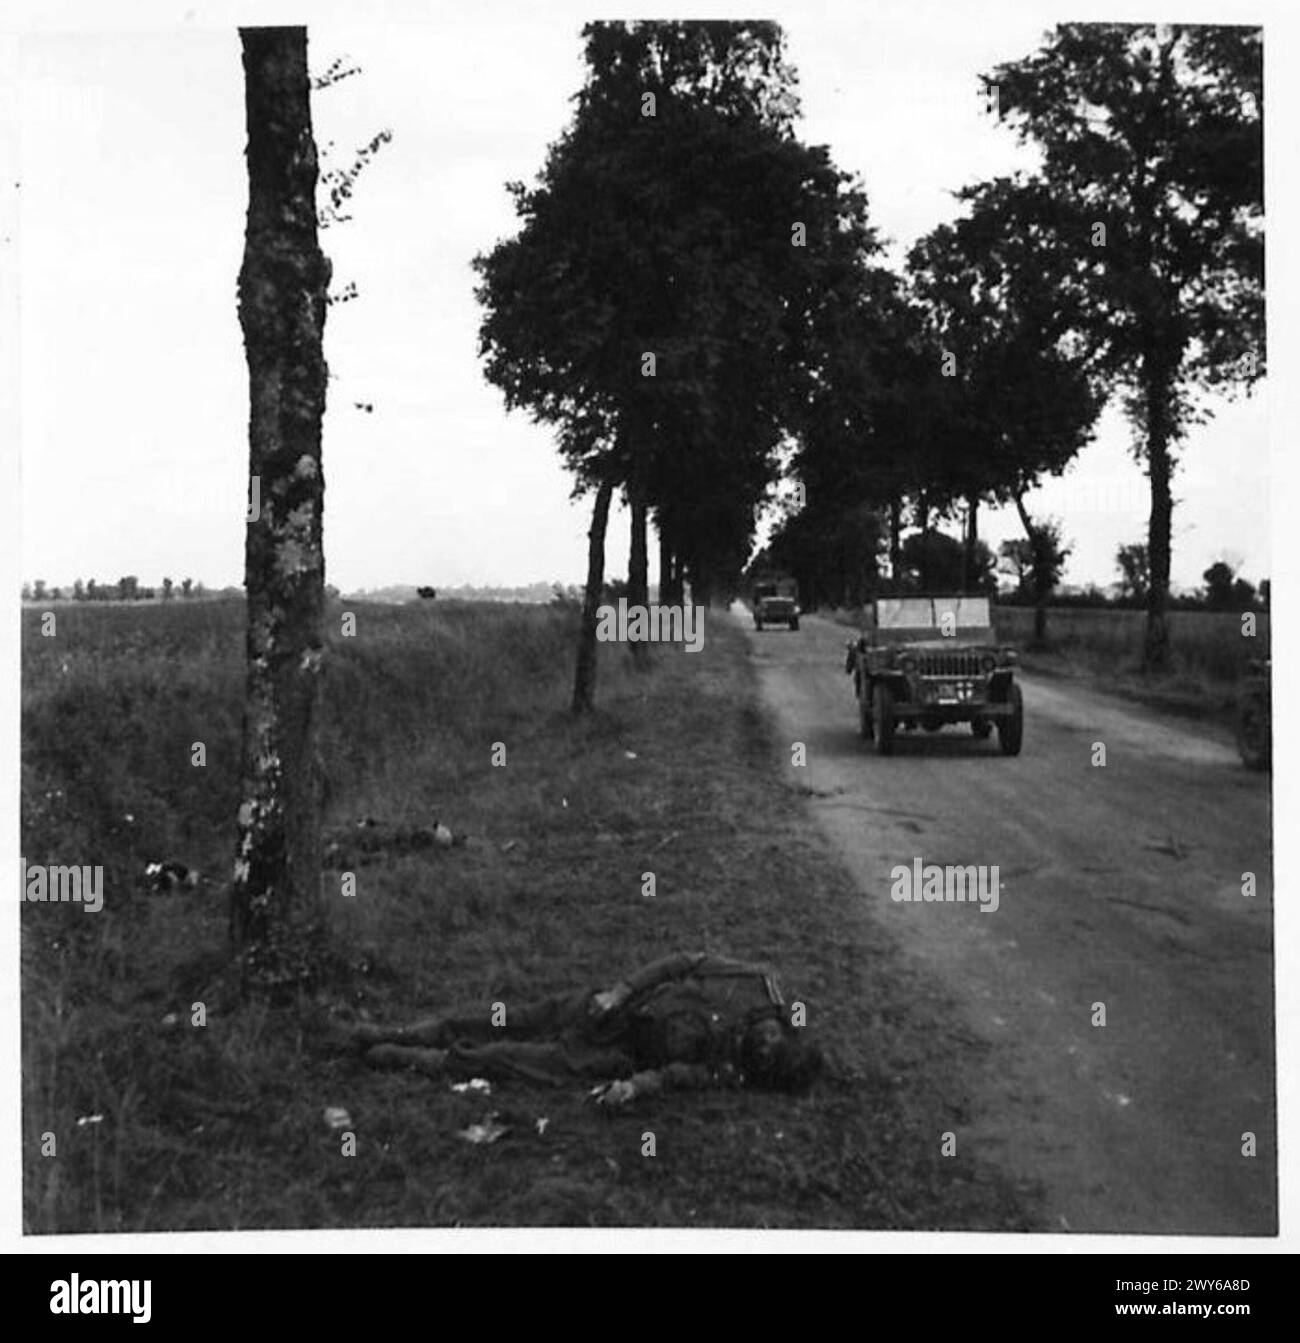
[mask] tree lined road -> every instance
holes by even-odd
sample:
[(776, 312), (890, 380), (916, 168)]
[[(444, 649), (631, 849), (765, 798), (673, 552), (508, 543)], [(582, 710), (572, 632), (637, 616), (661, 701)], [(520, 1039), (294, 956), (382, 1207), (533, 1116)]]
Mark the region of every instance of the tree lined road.
[[(1270, 796), (1268, 778), (1244, 770), (1229, 738), (1211, 727), (1163, 718), (1064, 681), (1024, 678), (1026, 721), (1024, 754), (1007, 759), (962, 726), (900, 734), (894, 758), (882, 758), (859, 737), (851, 680), (842, 671), (846, 628), (812, 617), (797, 635), (782, 630), (750, 635), (763, 689), (784, 737), (806, 744), (807, 766), (788, 767), (791, 781), (810, 790), (813, 813), (857, 881), (866, 917), (845, 935), (871, 937), (879, 924), (954, 998), (970, 1033), (989, 1044), (968, 1127), (958, 1133), (958, 1155), (979, 1153), (1021, 1179), (1042, 1183), (1048, 1227), (1074, 1231), (1269, 1234), (1276, 1229), (1276, 1177)], [(1000, 907), (988, 913), (971, 904), (906, 904), (890, 900), (891, 870), (920, 858), (926, 863), (998, 866)], [(1255, 873), (1258, 894), (1242, 895), (1245, 872)], [(1254, 1133), (1258, 1155), (1243, 1156), (1245, 1133)], [(1105, 766), (1093, 765), (1095, 742), (1105, 744)]]

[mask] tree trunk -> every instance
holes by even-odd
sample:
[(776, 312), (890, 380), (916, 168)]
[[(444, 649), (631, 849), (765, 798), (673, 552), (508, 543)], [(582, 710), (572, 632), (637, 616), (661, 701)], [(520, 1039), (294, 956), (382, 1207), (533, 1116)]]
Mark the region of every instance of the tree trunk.
[(1145, 672), (1167, 671), (1170, 661), (1170, 646), (1166, 612), (1170, 578), (1172, 514), (1169, 413), (1167, 381), (1157, 368), (1150, 371), (1146, 380), (1147, 457), (1151, 494), (1148, 540), (1149, 581), (1143, 665)]
[(659, 601), (665, 605), (680, 604), (682, 600), (682, 565), (681, 558), (676, 549), (675, 538), (671, 522), (661, 508), (658, 522), (659, 538)]
[[(649, 604), (648, 589), (647, 506), (643, 495), (634, 486), (630, 496), (631, 530), (629, 559), (628, 600), (629, 607), (639, 605), (647, 608)], [(630, 644), (635, 661), (645, 663), (648, 659), (649, 647), (648, 643), (638, 641)]]
[(670, 604), (672, 599), (672, 553), (668, 541), (665, 524), (661, 515), (658, 524), (658, 572), (659, 578), (658, 599), (661, 604)]
[(1017, 492), (1013, 497), (1031, 548), (1032, 578), (1035, 603), (1034, 632), (1031, 647), (1041, 649), (1047, 646), (1047, 603), (1048, 593), (1041, 567), (1043, 562), (1038, 534), (1023, 502), (1023, 493)]
[(978, 512), (979, 500), (977, 495), (968, 496), (966, 518), (963, 586), (963, 593), (977, 591), (976, 558), (976, 549), (978, 542)]
[[(890, 500), (890, 517), (889, 552), (892, 582), (897, 585), (900, 577), (901, 562), (902, 496), (896, 493)], [(898, 590), (896, 585), (893, 590)]]
[(583, 713), (593, 709), (597, 672), (597, 639), (598, 611), (603, 593), (605, 540), (613, 488), (612, 481), (603, 481), (597, 490), (589, 534), (588, 568), (584, 600), (572, 706), (574, 713)]
[(250, 475), (259, 479), (260, 512), (246, 521), (247, 659), (241, 790), (230, 927), (249, 982), (262, 987), (287, 987), (306, 979), (310, 969), (302, 936), (320, 910), (320, 774), (313, 742), (313, 712), (322, 660), (324, 593), (321, 440), (327, 373), (322, 343), (330, 265), (318, 246), (315, 196), (317, 163), (311, 123), (305, 28), (241, 29), (245, 77), (249, 197), (244, 258), (239, 278), (239, 307), (250, 385)]

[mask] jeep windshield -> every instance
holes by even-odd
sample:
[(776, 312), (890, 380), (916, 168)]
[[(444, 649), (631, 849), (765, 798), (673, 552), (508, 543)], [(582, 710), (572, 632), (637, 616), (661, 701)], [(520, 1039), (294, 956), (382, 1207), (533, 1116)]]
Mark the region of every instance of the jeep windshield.
[(902, 639), (940, 639), (965, 633), (968, 637), (985, 638), (991, 634), (991, 621), (988, 597), (952, 596), (948, 597), (921, 597), (879, 598), (875, 604), (875, 626), (877, 633), (891, 641)]

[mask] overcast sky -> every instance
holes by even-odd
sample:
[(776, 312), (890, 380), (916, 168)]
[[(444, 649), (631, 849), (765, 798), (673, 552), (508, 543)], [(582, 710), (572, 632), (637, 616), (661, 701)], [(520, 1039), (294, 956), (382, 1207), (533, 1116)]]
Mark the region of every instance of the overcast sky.
[[(241, 583), (247, 460), (247, 383), (234, 300), (246, 204), (241, 55), (236, 31), (199, 5), (193, 21), (134, 32), (29, 33), (18, 46), (22, 577), (55, 583), (136, 574), (146, 585), (191, 576), (213, 586)], [(582, 79), (580, 27), (589, 7), (565, 2), (540, 7), (494, 3), (414, 8), (360, 9), (345, 23), (336, 5), (309, 27), (312, 69), (348, 56), (364, 73), (313, 96), (317, 139), (336, 165), (385, 126), (395, 136), (358, 182), (353, 221), (321, 235), (339, 286), (355, 280), (361, 297), (329, 312), (325, 348), (333, 376), (324, 433), (326, 577), (345, 591), (397, 582), (510, 584), (553, 579), (576, 583), (583, 572), (587, 505), (574, 503), (547, 431), (511, 414), (480, 373), (471, 257), (515, 229), (505, 182), (534, 177)], [(1039, 5), (874, 3), (764, 8), (786, 24), (790, 58), (800, 73), (804, 139), (829, 145), (839, 166), (862, 175), (876, 226), (895, 242), (894, 256), (957, 210), (951, 190), (1026, 163), (1010, 132), (983, 114), (976, 75), (1036, 49), (1052, 13)], [(1268, 574), (1266, 392), (1244, 402), (1215, 404), (1215, 420), (1188, 437), (1176, 479), (1174, 583), (1191, 587), (1213, 560), (1226, 555), (1254, 580)], [(1031, 498), (1032, 509), (1059, 515), (1075, 548), (1066, 581), (1110, 583), (1118, 544), (1145, 539), (1147, 494), (1124, 421), (1111, 411), (1069, 477)], [(990, 542), (1021, 534), (1015, 514), (983, 513), (983, 533)], [(610, 572), (626, 571), (626, 520), (611, 528)], [(719, 5), (691, 5), (691, 13), (724, 13)]]

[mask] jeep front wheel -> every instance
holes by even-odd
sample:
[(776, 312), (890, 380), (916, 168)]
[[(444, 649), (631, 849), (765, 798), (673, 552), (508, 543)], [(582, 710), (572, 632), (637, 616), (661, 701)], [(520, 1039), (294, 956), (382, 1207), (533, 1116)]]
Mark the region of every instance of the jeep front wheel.
[(1023, 734), (1023, 700), (1020, 685), (1013, 683), (1009, 690), (1006, 702), (1012, 707), (1012, 715), (999, 719), (997, 724), (1000, 748), (1003, 755), (1015, 756), (1021, 753)]
[(974, 736), (980, 740), (987, 740), (991, 734), (993, 729), (993, 724), (986, 719), (977, 718), (971, 721), (971, 729)]
[(896, 722), (894, 699), (891, 688), (882, 682), (877, 682), (873, 694), (873, 726), (878, 753), (884, 757), (893, 754)]

